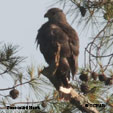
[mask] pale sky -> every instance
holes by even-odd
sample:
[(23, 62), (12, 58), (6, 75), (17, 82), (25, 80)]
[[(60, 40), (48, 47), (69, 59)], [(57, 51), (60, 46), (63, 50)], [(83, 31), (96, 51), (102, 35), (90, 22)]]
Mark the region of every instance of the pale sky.
[(23, 56), (27, 56), (29, 60), (30, 61), (33, 57), (33, 61), (35, 57), (35, 59), (40, 59), (40, 57), (37, 58), (38, 55), (36, 49), (36, 45), (34, 44), (37, 31), (40, 27), (45, 21), (45, 20), (43, 17), (44, 14), (47, 8), (47, 3), (49, 2), (42, 0), (0, 0), (0, 41), (2, 41), (6, 43), (11, 43), (14, 45), (19, 45), (21, 49), (19, 53)]

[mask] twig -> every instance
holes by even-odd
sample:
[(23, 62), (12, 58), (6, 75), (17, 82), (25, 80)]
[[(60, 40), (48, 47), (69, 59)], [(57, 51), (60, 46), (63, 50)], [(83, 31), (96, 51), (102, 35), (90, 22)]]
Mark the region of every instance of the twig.
[(23, 83), (18, 84), (12, 87), (0, 89), (0, 91), (3, 91), (12, 89), (22, 85), (24, 85), (33, 81), (34, 80), (36, 79), (32, 79)]

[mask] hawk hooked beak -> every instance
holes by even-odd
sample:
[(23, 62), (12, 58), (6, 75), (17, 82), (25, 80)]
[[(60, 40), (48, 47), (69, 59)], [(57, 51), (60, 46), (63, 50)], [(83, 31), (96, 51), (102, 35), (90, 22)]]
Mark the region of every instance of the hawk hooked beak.
[(47, 12), (44, 16), (45, 18), (48, 17), (48, 13)]

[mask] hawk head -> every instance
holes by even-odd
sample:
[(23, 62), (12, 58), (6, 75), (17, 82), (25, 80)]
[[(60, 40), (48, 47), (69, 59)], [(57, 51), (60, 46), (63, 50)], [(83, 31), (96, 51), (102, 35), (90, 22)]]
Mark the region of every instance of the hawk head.
[(49, 21), (61, 22), (66, 21), (66, 17), (62, 10), (58, 8), (51, 8), (51, 10), (50, 8), (44, 16), (45, 17), (49, 19)]

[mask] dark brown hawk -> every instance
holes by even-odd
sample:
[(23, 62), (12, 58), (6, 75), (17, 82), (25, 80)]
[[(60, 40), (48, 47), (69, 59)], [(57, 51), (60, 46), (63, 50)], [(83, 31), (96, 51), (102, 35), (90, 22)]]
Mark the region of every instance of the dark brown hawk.
[(66, 17), (62, 10), (58, 8), (53, 8), (49, 10), (48, 10), (46, 14), (43, 16), (48, 18), (48, 20), (45, 24), (44, 23), (40, 29), (39, 28), (38, 34), (36, 38), (37, 46), (40, 45), (40, 50), (49, 66), (54, 62), (56, 65), (57, 69), (54, 75), (58, 81), (57, 85), (55, 86), (58, 91), (60, 88), (60, 86), (62, 86), (66, 88), (69, 88), (70, 86), (68, 82), (68, 81), (70, 78), (71, 73), (73, 78), (78, 69), (78, 64), (79, 46), (79, 40), (78, 36), (76, 32), (68, 23), (66, 19)]

